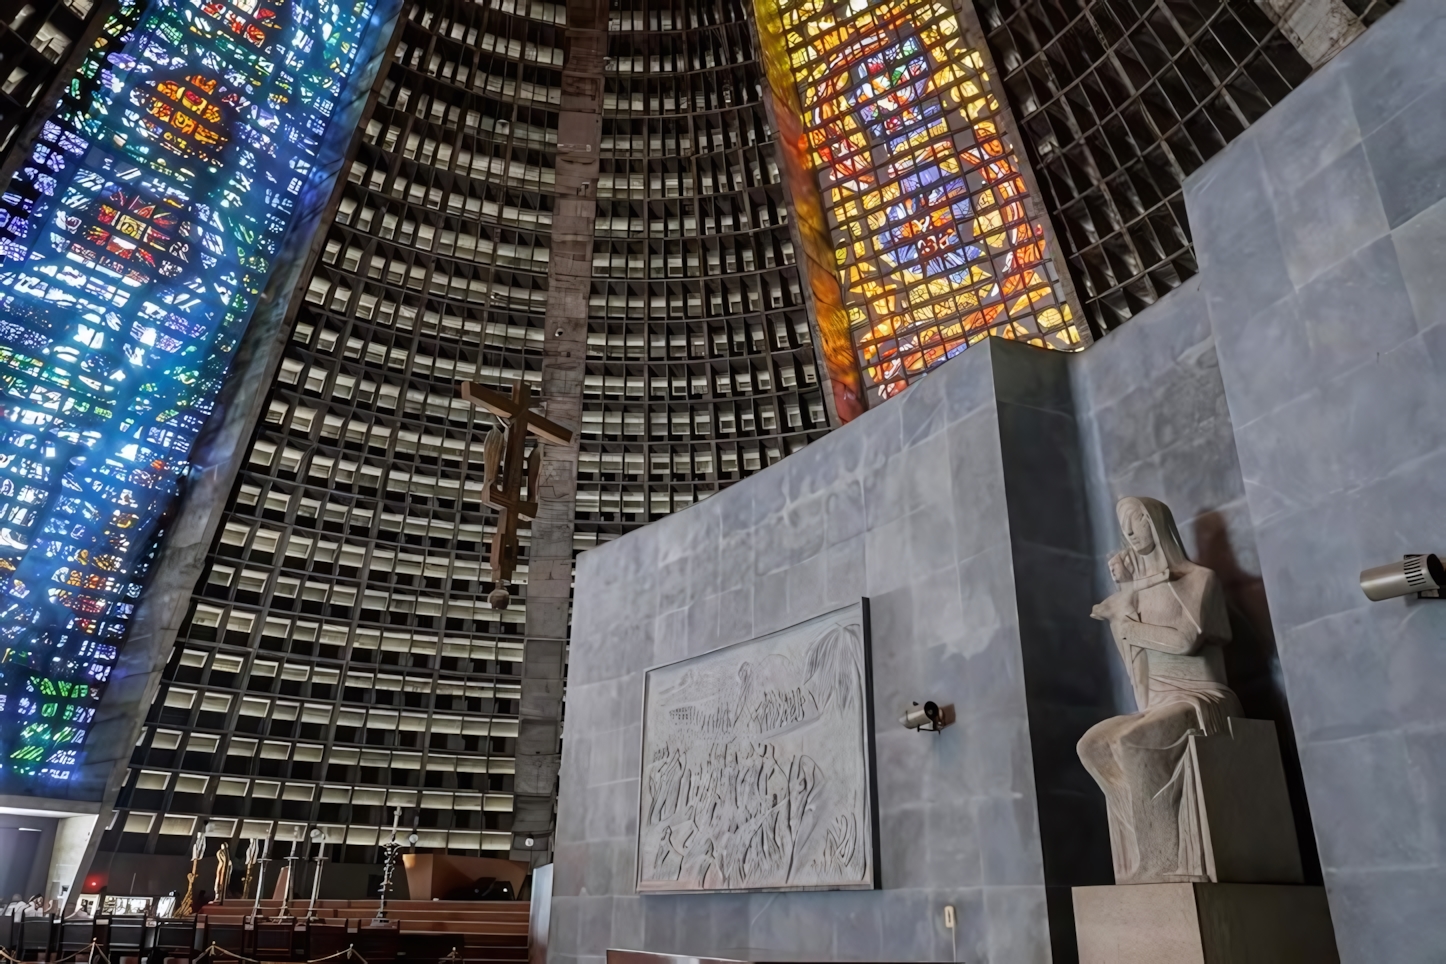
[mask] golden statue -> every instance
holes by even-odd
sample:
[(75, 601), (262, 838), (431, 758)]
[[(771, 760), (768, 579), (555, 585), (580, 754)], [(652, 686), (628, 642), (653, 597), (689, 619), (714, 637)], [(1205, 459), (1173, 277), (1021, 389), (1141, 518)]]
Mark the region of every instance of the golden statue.
[(191, 871), (187, 876), (187, 888), (179, 908), (175, 911), (175, 916), (180, 917), (192, 916), (195, 912), (193, 905), (193, 896), (194, 884), (198, 874), (198, 866), (205, 853), (206, 839), (203, 831), (198, 831), (193, 842)]
[(229, 856), (229, 847), (227, 842), (223, 842), (216, 855), (217, 865), (215, 877), (215, 900), (218, 905), (224, 904), (225, 895), (229, 880), (231, 869), (231, 862)]

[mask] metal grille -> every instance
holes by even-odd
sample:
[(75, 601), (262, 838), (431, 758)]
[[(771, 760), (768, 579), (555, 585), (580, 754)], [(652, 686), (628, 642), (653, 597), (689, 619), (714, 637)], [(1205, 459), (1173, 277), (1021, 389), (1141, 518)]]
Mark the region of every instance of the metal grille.
[(1090, 323), (1097, 334), (1117, 326), (1197, 272), (1182, 196), (1183, 180), (1303, 81), (1310, 66), (1252, 0), (976, 0), (995, 56)]
[(814, 329), (804, 302), (774, 141), (761, 95), (765, 81), (749, 25), (750, 8), (737, 0), (670, 4), (621, 1), (611, 6), (606, 80), (577, 507), (578, 543), (604, 539), (681, 509), (793, 452), (830, 430), (814, 348)]

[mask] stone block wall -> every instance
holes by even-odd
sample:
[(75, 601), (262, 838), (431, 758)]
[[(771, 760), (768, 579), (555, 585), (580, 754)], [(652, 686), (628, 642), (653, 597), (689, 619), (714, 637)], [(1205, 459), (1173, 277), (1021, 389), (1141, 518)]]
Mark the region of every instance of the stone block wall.
[[(580, 557), (563, 761), (552, 946), (556, 960), (596, 959), (607, 947), (828, 960), (939, 960), (953, 953), (941, 916), (946, 903), (959, 911), (959, 959), (975, 962), (1068, 961), (1075, 955), (1068, 887), (1112, 881), (1103, 797), (1078, 761), (1074, 744), (1093, 722), (1135, 709), (1107, 631), (1087, 614), (1107, 591), (1104, 561), (1120, 544), (1113, 501), (1124, 494), (1153, 495), (1174, 504), (1193, 551), (1223, 572), (1237, 610), (1231, 673), (1253, 713), (1289, 728), (1253, 552), (1254, 542), (1202, 294), (1191, 284), (1086, 353), (1071, 356), (990, 340), (809, 449), (686, 511)], [(634, 891), (642, 679), (646, 669), (769, 632), (846, 604), (862, 594), (871, 598), (883, 890), (875, 893), (637, 896)], [(894, 720), (911, 700), (954, 702), (959, 724), (937, 738), (904, 731)], [(1297, 818), (1309, 851), (1309, 812), (1297, 799)]]
[[(942, 916), (945, 904), (958, 910), (958, 959), (974, 962), (1043, 962), (1051, 956), (1010, 526), (995, 380), (996, 352), (988, 348), (968, 352), (903, 395), (761, 473), (686, 511), (584, 554), (579, 561), (562, 773), (550, 957), (555, 961), (597, 961), (608, 946), (699, 954), (762, 953), (823, 960), (945, 960), (953, 953)], [(882, 891), (638, 897), (634, 892), (642, 682), (645, 669), (767, 633), (860, 598), (871, 598)], [(954, 703), (959, 722), (939, 736), (906, 731), (895, 721), (912, 700)]]
[[(1324, 881), (1344, 962), (1435, 962), (1446, 936), (1446, 602), (1366, 602), (1357, 573), (1412, 551), (1446, 551), (1446, 119), (1438, 107), (1446, 93), (1446, 9), (1431, 0), (1407, 0), (1191, 178), (1186, 193), (1202, 274), (1085, 352), (1068, 357), (992, 341), (972, 349), (905, 393), (785, 461), (693, 508), (583, 556), (579, 564), (561, 794), (552, 952), (558, 961), (597, 960), (607, 947), (838, 960), (945, 960), (952, 952), (941, 908), (959, 909), (958, 959), (976, 963), (1072, 959), (1071, 924), (1052, 897), (1071, 885), (1109, 882), (1103, 803), (1072, 753), (1074, 741), (1095, 720), (1134, 708), (1104, 628), (1087, 620), (1089, 605), (1109, 590), (1103, 561), (1120, 543), (1112, 506), (1124, 494), (1152, 495), (1171, 504), (1192, 557), (1220, 573), (1231, 608), (1230, 678), (1251, 716), (1274, 719), (1280, 731), (1307, 875)], [(797, 622), (863, 595), (872, 599), (883, 890), (876, 892), (639, 897), (633, 891), (642, 671)], [(956, 704), (960, 724), (937, 738), (904, 732), (894, 721), (904, 704), (929, 698)]]
[[(1233, 637), (1225, 652), (1229, 679), (1249, 717), (1272, 720), (1277, 725), (1307, 881), (1320, 883), (1316, 848), (1285, 687), (1258, 560), (1255, 538), (1206, 302), (1197, 277), (1070, 362), (1094, 541), (1094, 599), (1115, 591), (1104, 562), (1123, 544), (1113, 507), (1125, 495), (1148, 495), (1170, 504), (1191, 558), (1213, 569), (1221, 579), (1230, 612)], [(1108, 660), (1114, 682), (1114, 713), (1134, 712), (1134, 699), (1118, 659)], [(1108, 627), (1094, 622), (1101, 644), (1113, 653)]]
[(1187, 185), (1187, 200), (1259, 558), (1295, 725), (1326, 885), (1344, 962), (1436, 962), (1446, 944), (1446, 669), (1446, 603), (1409, 600), (1369, 603), (1358, 586), (1358, 572), (1411, 552), (1446, 551), (1446, 221), (1446, 60), (1446, 10), (1438, 1), (1412, 0), (1398, 7), (1199, 172)]
[[(952, 953), (941, 909), (951, 903), (959, 913), (959, 958), (973, 962), (1069, 961), (1074, 953), (1069, 886), (1112, 882), (1103, 797), (1078, 761), (1074, 744), (1093, 722), (1134, 708), (1108, 637), (1087, 613), (1104, 592), (1103, 561), (1119, 544), (1112, 503), (1117, 494), (1152, 494), (1182, 505), (1182, 521), (1198, 522), (1216, 504), (1242, 518), (1240, 482), (1198, 291), (1164, 301), (1158, 326), (1132, 325), (1088, 353), (1070, 357), (1004, 341), (988, 341), (911, 389), (799, 454), (699, 505), (580, 557), (564, 749), (551, 955), (594, 959), (610, 946), (689, 953), (852, 959), (938, 960)], [(863, 594), (871, 598), (883, 890), (875, 893), (637, 896), (634, 891), (642, 679), (646, 669), (769, 632), (848, 603)], [(1146, 477), (1111, 433), (1152, 418), (1178, 435), (1170, 471)], [(909, 701), (953, 702), (959, 723), (937, 738), (905, 731), (894, 721)], [(1237, 538), (1251, 545), (1247, 524)]]

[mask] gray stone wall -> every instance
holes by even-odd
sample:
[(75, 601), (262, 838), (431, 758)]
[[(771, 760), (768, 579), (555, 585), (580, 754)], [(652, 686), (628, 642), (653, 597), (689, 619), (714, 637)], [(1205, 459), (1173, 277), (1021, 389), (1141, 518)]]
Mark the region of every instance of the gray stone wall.
[[(942, 908), (951, 903), (959, 913), (958, 959), (973, 962), (1043, 962), (1051, 955), (1010, 529), (994, 381), (995, 351), (973, 349), (904, 394), (767, 470), (686, 511), (579, 557), (561, 785), (550, 956), (554, 962), (598, 961), (608, 946), (714, 955), (752, 951), (825, 960), (946, 960), (953, 954)], [(643, 670), (775, 630), (862, 597), (871, 598), (882, 890), (869, 892), (639, 897), (633, 892)], [(905, 731), (895, 719), (912, 700), (954, 703), (959, 723), (938, 736)]]
[[(1113, 503), (1125, 494), (1153, 495), (1172, 504), (1193, 555), (1219, 571), (1227, 585), (1235, 633), (1229, 672), (1250, 713), (1279, 725), (1307, 864), (1315, 872), (1310, 828), (1242, 478), (1203, 293), (1193, 281), (1085, 353), (1071, 356), (993, 340), (972, 350), (893, 401), (720, 496), (580, 557), (560, 803), (552, 953), (558, 961), (597, 957), (610, 946), (699, 954), (744, 954), (844, 959), (939, 960), (951, 954), (941, 908), (951, 902), (960, 911), (959, 959), (973, 962), (1074, 959), (1068, 887), (1112, 882), (1103, 797), (1078, 761), (1074, 744), (1093, 722), (1135, 708), (1106, 629), (1087, 617), (1092, 603), (1110, 591), (1103, 562), (1120, 544)], [(883, 891), (866, 893), (662, 897), (634, 895), (639, 728), (643, 670), (771, 631), (847, 603), (861, 594), (872, 598)], [(904, 704), (928, 698), (955, 703), (960, 724), (936, 738), (905, 732), (894, 721)]]
[(1446, 95), (1446, 8), (1432, 0), (1412, 0), (1395, 9), (1194, 176), (1186, 195), (1262, 573), (1291, 704), (1332, 912), (1344, 962), (1438, 962), (1446, 945), (1446, 621), (1446, 602), (1367, 602), (1356, 581), (1360, 569), (1398, 559), (1407, 551), (1446, 551), (1446, 309), (1446, 117), (1440, 108)]
[(1113, 882), (1103, 795), (1079, 761), (1075, 744), (1091, 725), (1116, 712), (1110, 673), (1115, 650), (1088, 615), (1095, 601), (1092, 575), (1096, 564), (1087, 496), (1087, 478), (1071, 387), (1071, 356), (1001, 341), (990, 342), (1010, 545), (1020, 626), (1020, 644), (1045, 877), (1056, 960), (1070, 960), (1074, 952), (1070, 885), (1107, 883)]
[[(1084, 616), (1108, 583), (1102, 561), (1119, 543), (1112, 505), (1123, 494), (1153, 495), (1172, 505), (1192, 556), (1221, 574), (1232, 610), (1229, 674), (1249, 713), (1279, 726), (1308, 875), (1324, 875), (1343, 961), (1436, 961), (1446, 939), (1446, 602), (1366, 602), (1356, 574), (1410, 551), (1446, 551), (1446, 205), (1445, 10), (1429, 0), (1412, 0), (1387, 16), (1198, 173), (1186, 187), (1202, 274), (1085, 353), (1067, 357), (994, 342), (975, 348), (893, 401), (717, 498), (583, 556), (579, 566), (560, 810), (553, 954), (570, 963), (621, 946), (702, 954), (759, 952), (819, 959), (942, 960), (951, 954), (942, 905), (959, 908), (959, 961), (1069, 960), (1073, 942), (1049, 895), (1100, 879), (1104, 808), (1072, 755), (1073, 741), (1093, 721), (1134, 707), (1103, 630)], [(790, 624), (862, 595), (873, 600), (883, 888), (880, 892), (641, 898), (632, 893), (642, 670)], [(925, 697), (956, 703), (960, 725), (937, 738), (903, 732), (893, 720), (904, 703)]]
[[(1256, 543), (1205, 298), (1197, 276), (1088, 350), (1069, 359), (1092, 520), (1095, 599), (1115, 591), (1104, 562), (1122, 543), (1113, 506), (1126, 495), (1148, 495), (1170, 504), (1191, 558), (1217, 572), (1226, 593), (1234, 638), (1225, 651), (1229, 678), (1248, 716), (1276, 722), (1307, 880), (1319, 883), (1320, 875), (1287, 696), (1256, 549)], [(1133, 712), (1136, 707), (1120, 661), (1110, 658), (1114, 695), (1111, 713)], [(1104, 648), (1114, 654), (1106, 624), (1093, 623)]]

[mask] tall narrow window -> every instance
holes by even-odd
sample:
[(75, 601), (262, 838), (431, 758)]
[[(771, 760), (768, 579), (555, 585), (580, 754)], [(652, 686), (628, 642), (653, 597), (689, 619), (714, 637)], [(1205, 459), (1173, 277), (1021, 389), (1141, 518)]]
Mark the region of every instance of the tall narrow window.
[(354, 70), (374, 10), (371, 0), (319, 5), (290, 0), (124, 0), (106, 24), (0, 202), (0, 634), (0, 782), (67, 780), (79, 762), (87, 730), (134, 611), (162, 517), (172, 502), (196, 436), (210, 413), (241, 336), (268, 281), (343, 94)]
[(955, 13), (938, 0), (759, 0), (760, 30), (778, 37), (795, 83), (810, 165), (816, 173), (859, 361), (869, 389), (888, 399), (916, 377), (991, 333), (1066, 351), (1080, 346), (1080, 336), (1046, 245), (1042, 217), (1021, 176), (1017, 155), (1001, 136), (997, 120), (1000, 109), (982, 55), (962, 42)]

